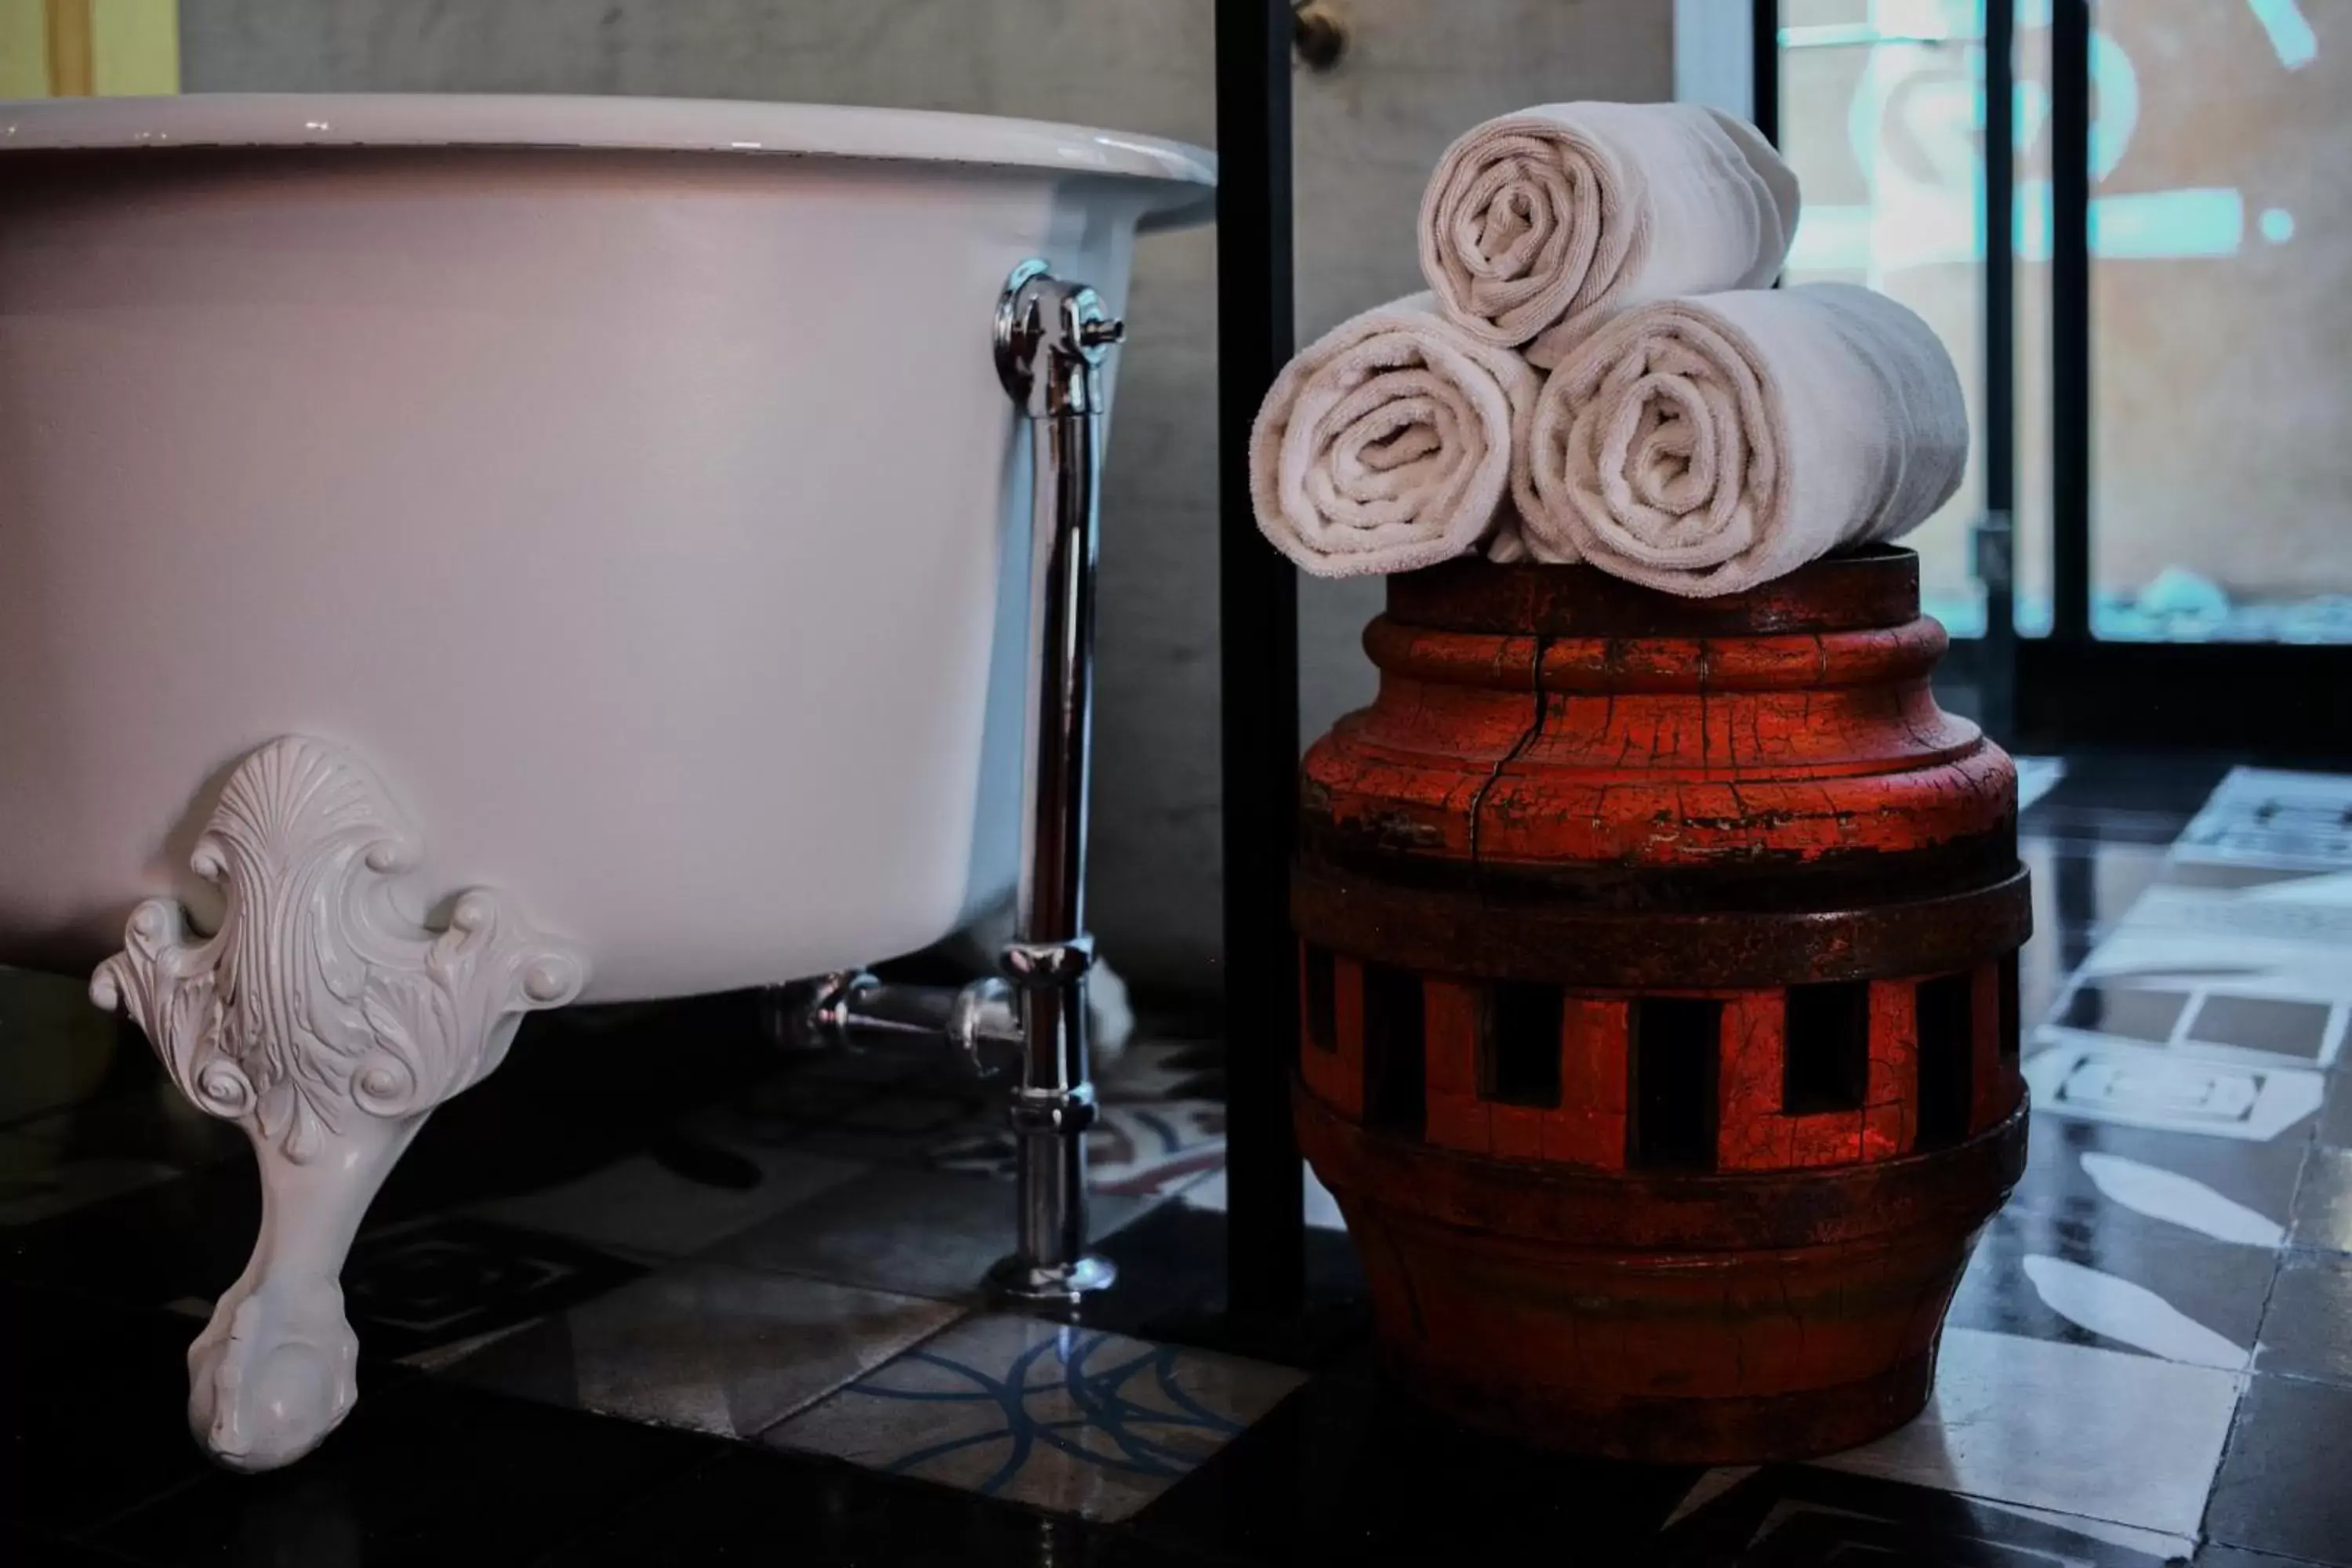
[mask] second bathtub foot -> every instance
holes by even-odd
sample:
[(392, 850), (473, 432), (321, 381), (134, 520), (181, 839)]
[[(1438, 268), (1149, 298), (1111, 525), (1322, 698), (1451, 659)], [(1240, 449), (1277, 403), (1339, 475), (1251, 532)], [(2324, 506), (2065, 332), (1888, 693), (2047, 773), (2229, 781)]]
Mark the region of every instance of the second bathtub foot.
[(498, 893), (475, 889), (458, 896), (445, 931), (420, 930), (392, 908), (388, 881), (416, 866), (422, 841), (359, 760), (324, 741), (288, 736), (259, 749), (236, 768), (193, 856), (194, 869), (223, 889), (226, 907), (217, 933), (194, 936), (177, 902), (150, 900), (131, 916), (123, 951), (96, 971), (90, 994), (100, 1006), (126, 1011), (145, 1031), (176, 1085), (202, 1110), (243, 1126), (257, 1154), (264, 1198), (260, 1235), (248, 1265), (189, 1351), (191, 1429), (215, 1459), (241, 1471), (273, 1469), (304, 1455), (340, 1425), (356, 1399), (357, 1340), (345, 1318), (338, 1276), (368, 1205), (432, 1108), (486, 1076), (503, 1058), (523, 1013), (571, 1001), (587, 979), (587, 961), (572, 945), (531, 929)]

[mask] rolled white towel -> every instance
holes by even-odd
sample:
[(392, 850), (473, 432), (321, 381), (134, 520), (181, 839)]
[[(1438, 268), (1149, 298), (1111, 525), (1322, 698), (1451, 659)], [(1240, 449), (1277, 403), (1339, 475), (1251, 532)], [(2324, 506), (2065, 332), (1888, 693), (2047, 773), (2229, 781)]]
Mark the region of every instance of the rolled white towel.
[(1547, 379), (1528, 432), (1530, 491), (1519, 494), (1525, 544), (1538, 561), (1584, 561), (1632, 581), (1690, 597), (1737, 593), (1780, 576), (1841, 547), (1898, 537), (1927, 519), (1959, 486), (1970, 438), (1963, 393), (1948, 354), (1927, 324), (1903, 305), (1855, 285), (1820, 284), (1660, 301), (1623, 313), (1594, 330)]
[(1768, 286), (1784, 263), (1801, 205), (1796, 175), (1752, 125), (1700, 105), (1580, 102), (1538, 107), (1486, 121), (1457, 139), (1440, 160), (1425, 189), (1419, 218), (1420, 268), (1445, 315), (1483, 340), (1502, 346), (1522, 345), (1538, 367), (1556, 363), (1584, 319), (1660, 298)]
[(1507, 553), (1512, 546), (1494, 539), (1541, 378), (1516, 353), (1482, 342), (1443, 320), (1425, 293), (1383, 305), (1346, 321), (1293, 358), (1266, 395), (1253, 431), (1250, 458), (1254, 504), (1260, 529), (1276, 547), (1311, 574), (1332, 577), (1408, 572), (1495, 544)]

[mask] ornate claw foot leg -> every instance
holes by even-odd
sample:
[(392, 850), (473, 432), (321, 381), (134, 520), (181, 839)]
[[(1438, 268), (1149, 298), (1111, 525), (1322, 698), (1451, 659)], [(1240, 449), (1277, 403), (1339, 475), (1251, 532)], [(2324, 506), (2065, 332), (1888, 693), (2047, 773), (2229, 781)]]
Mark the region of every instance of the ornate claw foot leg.
[(416, 866), (422, 842), (363, 764), (334, 745), (291, 736), (267, 744), (238, 766), (191, 859), (194, 870), (225, 889), (226, 910), (217, 934), (194, 938), (176, 902), (150, 900), (131, 916), (124, 951), (100, 966), (90, 984), (94, 1002), (127, 1011), (147, 1034), (177, 1085), (203, 1110), (242, 1125), (257, 1149), (265, 1195), (260, 1235), (250, 1262), (189, 1352), (191, 1427), (214, 1458), (237, 1470), (272, 1469), (306, 1454), (340, 1424), (355, 1399), (356, 1338), (344, 1317), (338, 1275), (366, 1207), (430, 1110), (499, 1064), (523, 1012), (571, 1001), (587, 978), (587, 961), (573, 946), (530, 928), (499, 893), (476, 889), (460, 895), (446, 931), (421, 931), (392, 908), (389, 879)]

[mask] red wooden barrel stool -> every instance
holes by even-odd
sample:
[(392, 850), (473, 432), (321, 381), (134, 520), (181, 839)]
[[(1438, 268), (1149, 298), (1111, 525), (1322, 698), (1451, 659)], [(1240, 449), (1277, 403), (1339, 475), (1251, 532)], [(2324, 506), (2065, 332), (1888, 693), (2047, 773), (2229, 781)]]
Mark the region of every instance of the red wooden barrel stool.
[(1738, 1463), (1852, 1447), (1910, 1419), (1927, 1400), (1941, 1321), (1973, 1238), (2022, 1172), (2027, 1119), (2018, 1062), (2017, 952), (2031, 926), (2026, 879), (2016, 856), (2014, 767), (1974, 726), (1938, 709), (1928, 682), (1948, 638), (1919, 609), (1916, 557), (1881, 549), (1817, 564), (1751, 594), (1699, 602), (1653, 593), (1585, 568), (1460, 563), (1396, 579), (1364, 642), (1382, 675), (1376, 702), (1341, 720), (1306, 756), (1293, 908), (1302, 956), (1301, 1145), (1344, 1212), (1371, 1288), (1383, 1363), (1426, 1401), (1469, 1422), (1573, 1451), (1648, 1460)]

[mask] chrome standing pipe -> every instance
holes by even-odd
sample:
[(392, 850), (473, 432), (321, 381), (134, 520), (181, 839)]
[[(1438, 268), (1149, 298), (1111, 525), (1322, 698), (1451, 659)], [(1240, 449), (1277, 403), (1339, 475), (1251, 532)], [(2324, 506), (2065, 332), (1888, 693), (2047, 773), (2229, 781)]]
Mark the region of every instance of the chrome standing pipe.
[(1113, 1266), (1088, 1252), (1086, 1133), (1097, 1116), (1088, 1051), (1086, 986), (1095, 951), (1086, 929), (1084, 889), (1090, 785), (1096, 567), (1099, 535), (1098, 476), (1103, 424), (1102, 361), (1125, 332), (1093, 289), (1056, 279), (1044, 261), (1031, 259), (1013, 269), (996, 310), (995, 349), (1000, 379), (1031, 425), (1033, 502), (1030, 562), (1029, 685), (1025, 712), (1021, 869), (1014, 940), (999, 961), (1022, 1026), (1021, 1079), (1013, 1091), (1012, 1118), (1019, 1146), (1017, 1249), (990, 1273), (996, 1293), (1022, 1301), (1070, 1303), (1112, 1282)]
[(1089, 1058), (1087, 977), (1095, 959), (1083, 901), (1088, 820), (1103, 358), (1124, 334), (1094, 289), (1057, 280), (1043, 261), (1029, 260), (1013, 271), (995, 313), (995, 350), (1001, 380), (1031, 426), (1033, 501), (1020, 879), (1013, 941), (999, 957), (1000, 975), (958, 989), (893, 985), (860, 971), (824, 976), (793, 1004), (777, 1003), (775, 1032), (796, 1048), (844, 1048), (946, 1039), (984, 1074), (1008, 1061), (1019, 1067), (1010, 1109), (1017, 1146), (1017, 1248), (989, 1271), (991, 1291), (1012, 1301), (1067, 1307), (1114, 1281), (1115, 1267), (1088, 1251), (1086, 1134), (1097, 1116)]

